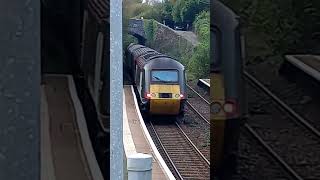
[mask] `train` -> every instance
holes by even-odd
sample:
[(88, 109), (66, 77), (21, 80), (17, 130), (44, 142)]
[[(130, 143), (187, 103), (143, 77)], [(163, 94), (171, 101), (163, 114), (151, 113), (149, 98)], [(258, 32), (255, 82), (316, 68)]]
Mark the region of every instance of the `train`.
[(245, 91), (242, 74), (245, 56), (244, 41), (244, 36), (241, 34), (239, 18), (235, 13), (220, 1), (213, 1), (211, 5), (211, 19), (210, 29), (211, 39), (211, 49), (210, 78), (211, 76), (210, 87), (211, 100), (210, 109), (212, 126), (211, 127), (211, 141), (212, 146), (211, 150), (213, 166), (212, 176), (222, 180), (231, 178), (230, 176), (235, 172), (237, 164), (238, 150), (238, 141), (240, 133), (240, 129), (246, 117), (247, 107)]
[(126, 53), (127, 61), (132, 79), (133, 84), (137, 92), (141, 110), (148, 115), (168, 115), (182, 117), (184, 116), (184, 106), (187, 98), (186, 89), (186, 84), (185, 67), (180, 62), (169, 56), (160, 53), (146, 46), (131, 43), (128, 47)]
[(41, 0), (41, 73), (70, 74), (74, 77), (78, 95), (81, 101), (86, 118), (88, 129), (93, 147), (103, 174), (105, 178), (109, 177), (109, 160), (110, 155), (109, 151), (110, 133), (110, 88), (109, 84), (110, 80), (110, 54), (110, 25), (109, 21), (110, 13), (110, 0)]

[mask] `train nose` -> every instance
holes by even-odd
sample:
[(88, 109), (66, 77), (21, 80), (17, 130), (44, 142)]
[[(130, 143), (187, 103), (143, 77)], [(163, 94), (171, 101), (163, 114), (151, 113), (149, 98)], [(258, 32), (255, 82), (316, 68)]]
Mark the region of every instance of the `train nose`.
[(171, 115), (175, 115), (179, 114), (180, 110), (181, 101), (184, 97), (185, 96), (180, 93), (180, 86), (178, 85), (151, 85), (151, 86), (150, 90), (151, 94), (156, 94), (152, 97), (150, 97), (150, 113), (154, 114)]
[(153, 114), (175, 115), (179, 113), (180, 107), (180, 99), (175, 99), (170, 98), (166, 99), (151, 99), (150, 102), (150, 112)]

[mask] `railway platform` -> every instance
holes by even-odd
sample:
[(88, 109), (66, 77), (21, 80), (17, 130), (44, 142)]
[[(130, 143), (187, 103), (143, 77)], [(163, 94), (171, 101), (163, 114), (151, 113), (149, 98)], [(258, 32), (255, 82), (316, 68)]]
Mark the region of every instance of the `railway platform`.
[(209, 92), (210, 90), (210, 79), (199, 79), (197, 85), (205, 90)]
[(308, 54), (304, 55), (286, 55), (285, 57), (286, 61), (293, 65), (307, 74), (312, 77), (319, 82), (320, 82), (320, 56), (316, 55), (311, 55)]
[(68, 180), (72, 179), (83, 180), (103, 180), (103, 177), (97, 162), (90, 140), (82, 107), (77, 95), (74, 82), (71, 75), (58, 75), (48, 74), (43, 76), (43, 80), (41, 86), (41, 158), (41, 180)]
[(210, 79), (199, 79), (198, 84), (202, 84), (210, 88)]
[(142, 153), (151, 155), (153, 159), (152, 164), (152, 180), (161, 180), (168, 179), (172, 180), (175, 179), (173, 175), (162, 158), (155, 145), (145, 125), (138, 106), (136, 98), (134, 94), (133, 87), (129, 85), (124, 85), (123, 114), (123, 136), (125, 155), (127, 157), (133, 154)]

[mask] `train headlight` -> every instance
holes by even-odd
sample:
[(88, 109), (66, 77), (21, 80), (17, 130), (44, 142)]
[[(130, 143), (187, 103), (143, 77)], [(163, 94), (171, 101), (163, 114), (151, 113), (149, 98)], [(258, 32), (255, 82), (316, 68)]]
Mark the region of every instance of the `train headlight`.
[(152, 97), (151, 93), (146, 93), (145, 98), (150, 99)]
[(175, 98), (177, 98), (184, 99), (184, 95), (182, 94), (175, 94)]
[(222, 107), (220, 103), (215, 102), (211, 104), (211, 113), (216, 114), (217, 114), (221, 111)]
[(227, 113), (233, 113), (235, 110), (235, 105), (233, 103), (227, 102), (229, 103), (225, 103), (223, 107), (224, 111)]

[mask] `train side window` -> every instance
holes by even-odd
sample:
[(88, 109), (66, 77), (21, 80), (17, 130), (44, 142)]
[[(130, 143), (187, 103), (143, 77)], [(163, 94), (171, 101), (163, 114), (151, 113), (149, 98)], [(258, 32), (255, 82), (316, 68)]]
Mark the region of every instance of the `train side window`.
[(144, 72), (140, 71), (139, 82), (139, 92), (143, 93), (141, 92), (142, 88), (142, 83), (143, 85), (142, 80), (143, 73)]
[(144, 93), (145, 91), (145, 84), (146, 86), (145, 77), (145, 73), (143, 70), (142, 75), (142, 84), (141, 88), (142, 86), (141, 92)]
[(99, 95), (99, 91), (101, 82), (100, 78), (101, 74), (101, 65), (102, 61), (103, 47), (103, 40), (104, 38), (103, 33), (100, 32), (98, 35), (97, 39), (96, 58), (95, 70), (94, 85), (95, 100), (96, 102), (97, 103)]
[(135, 75), (134, 79), (135, 77), (135, 83), (138, 84), (138, 71), (139, 73), (138, 69), (138, 65), (136, 65), (134, 76)]

